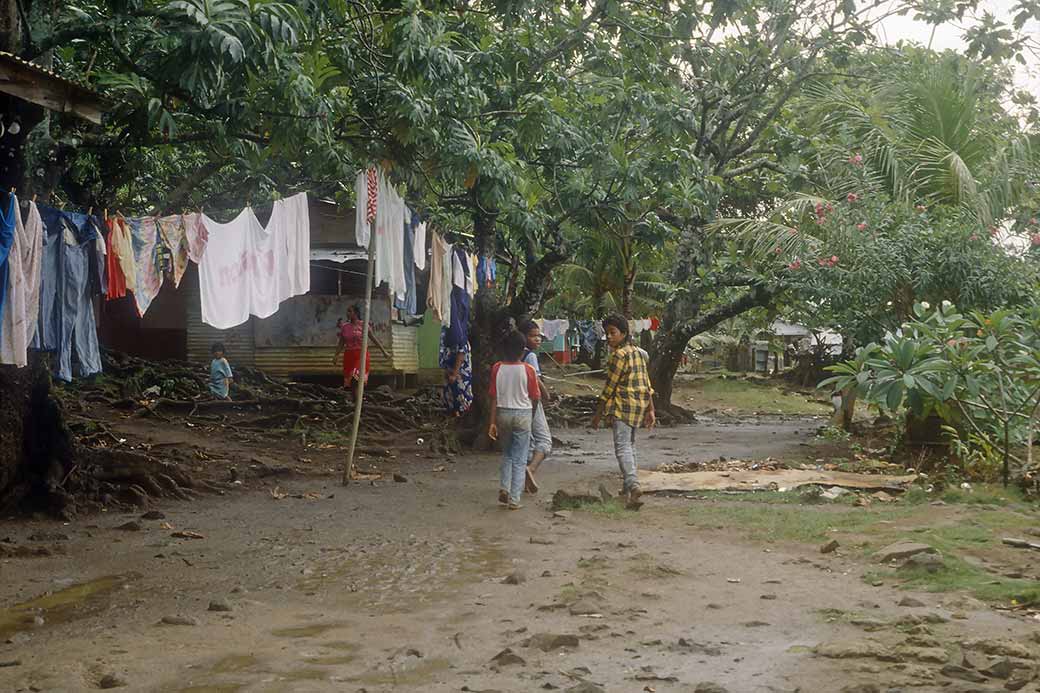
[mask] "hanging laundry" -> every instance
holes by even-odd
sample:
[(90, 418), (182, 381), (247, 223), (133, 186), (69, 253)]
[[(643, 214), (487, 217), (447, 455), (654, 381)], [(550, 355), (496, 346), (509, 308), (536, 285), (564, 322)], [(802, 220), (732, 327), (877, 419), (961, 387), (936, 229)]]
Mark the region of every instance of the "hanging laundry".
[[(419, 221), (415, 226), (413, 245), (413, 256), (415, 267), (421, 271), (426, 269), (426, 233), (427, 225), (425, 221)], [(413, 212), (413, 218), (419, 216)]]
[(480, 256), (478, 260), (477, 269), (477, 279), (481, 284), (490, 288), (494, 287), (497, 277), (496, 264), (494, 258), (484, 256)]
[(358, 173), (355, 186), (356, 207), (355, 212), (355, 235), (357, 245), (367, 249), (371, 233), (371, 225), (375, 218), (378, 202), (378, 174), (376, 168), (372, 167)]
[(205, 251), (206, 246), (208, 239), (208, 233), (202, 221), (202, 215), (199, 213), (191, 213), (183, 216), (185, 231), (185, 237), (187, 241), (188, 249), (188, 259), (196, 264), (200, 263)]
[(477, 257), (471, 254), (467, 254), (468, 282), (468, 291), (471, 297), (474, 297), (479, 286), (477, 278)]
[(418, 224), (418, 215), (406, 208), (406, 221), (403, 226), (403, 268), (406, 289), (404, 299), (394, 299), (394, 306), (410, 316), (416, 315), (417, 305), (414, 256), (414, 239), (415, 229)]
[(107, 276), (104, 253), (100, 250), (103, 246), (103, 221), (91, 215), (74, 212), (61, 211), (62, 219), (73, 228), (71, 233), (77, 239), (84, 243), (90, 240), (91, 244), (87, 249), (89, 260), (89, 287), (93, 295), (107, 295)]
[(465, 290), (467, 287), (467, 281), (469, 276), (467, 255), (461, 247), (454, 247), (451, 258), (452, 276), (452, 286)]
[(444, 280), (441, 286), (441, 300), (445, 308), (444, 314), (442, 316), (442, 326), (447, 327), (450, 325), (451, 313), (451, 297), (454, 286), (454, 246), (451, 244), (444, 243), (441, 249), (443, 254), (441, 261), (444, 274)]
[(271, 217), (264, 232), (280, 236), (284, 241), (274, 240), (279, 244), (276, 248), (276, 255), (279, 259), (279, 302), (292, 296), (306, 294), (310, 289), (310, 230), (308, 197), (306, 193), (300, 193), (274, 202)]
[(162, 261), (157, 222), (154, 216), (128, 219), (131, 235), (136, 275), (136, 285), (134, 297), (139, 317), (143, 317), (161, 289), (163, 281)]
[(403, 300), (407, 290), (404, 272), (403, 253), (404, 237), (403, 233), (406, 205), (394, 187), (385, 177), (381, 177), (379, 189), (379, 202), (376, 212), (374, 233), (375, 253), (374, 284), (377, 286), (384, 282), (388, 285), (391, 295)]
[(30, 202), (28, 215), (23, 225), (20, 214), (16, 213), (14, 237), (8, 260), (8, 273), (6, 299), (4, 303), (2, 323), (0, 327), (0, 363), (24, 367), (27, 363), (27, 350), (36, 331), (39, 312), (43, 225), (35, 203)]
[(76, 362), (78, 375), (88, 376), (102, 370), (92, 298), (99, 293), (92, 285), (92, 267), (96, 267), (96, 229), (92, 223), (85, 223), (85, 215), (64, 212), (45, 205), (37, 205), (44, 229), (41, 275), (39, 320), (31, 348), (56, 352), (57, 358), (55, 377), (68, 383), (73, 377), (73, 356)]
[(283, 300), (309, 291), (309, 259), (310, 255), (309, 214), (305, 192), (289, 198), (275, 201), (267, 228), (262, 226), (251, 208), (247, 207), (230, 223), (221, 224), (204, 215), (202, 220), (208, 236), (206, 251), (199, 266), (202, 321), (218, 329), (229, 329), (245, 322), (252, 315), (263, 319), (275, 313)]
[(136, 262), (133, 250), (131, 231), (127, 222), (123, 217), (110, 218), (109, 252), (110, 256), (114, 253), (123, 277), (127, 291), (134, 291), (136, 287)]
[(650, 320), (650, 325), (649, 329), (654, 332), (658, 332), (661, 326), (661, 320), (657, 317), (651, 317)]
[(113, 245), (118, 234), (116, 220), (112, 216), (105, 219), (109, 231), (106, 242), (107, 300), (114, 300), (125, 297), (127, 292), (126, 279), (124, 272), (120, 264), (120, 260)]
[(542, 333), (545, 340), (552, 341), (561, 335), (565, 335), (569, 327), (569, 320), (544, 320), (542, 327)]
[[(16, 225), (20, 213), (17, 206), (17, 198), (12, 192), (9, 196), (6, 214), (0, 209), (0, 310), (3, 310), (8, 298), (8, 283), (10, 259), (10, 254), (15, 241)], [(4, 324), (0, 321), (0, 335), (1, 337)]]
[(183, 215), (173, 215), (157, 219), (157, 223), (160, 236), (163, 243), (170, 253), (172, 263), (171, 270), (175, 287), (178, 287), (189, 262), (189, 251), (186, 233), (185, 220)]
[(458, 287), (453, 287), (451, 295), (451, 311), (450, 322), (445, 337), (445, 342), (449, 347), (460, 348), (468, 344), (468, 336), (471, 300), (467, 291)]
[[(445, 326), (450, 323), (450, 289), (451, 285), (450, 270), (450, 263), (445, 266), (445, 258), (450, 256), (450, 246), (444, 242), (440, 235), (436, 233), (431, 233), (431, 256), (429, 285), (427, 295), (427, 304), (433, 311), (436, 318)], [(446, 303), (444, 297), (447, 292), (449, 299)]]

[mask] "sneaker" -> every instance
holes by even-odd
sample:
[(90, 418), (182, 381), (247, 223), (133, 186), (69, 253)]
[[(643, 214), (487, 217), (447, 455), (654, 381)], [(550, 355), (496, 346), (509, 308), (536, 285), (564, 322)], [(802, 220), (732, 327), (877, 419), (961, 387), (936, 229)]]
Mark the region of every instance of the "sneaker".
[(539, 487), (529, 467), (525, 469), (525, 492), (535, 494), (539, 491)]
[(508, 492), (504, 490), (500, 490), (498, 496), (498, 503), (504, 506), (509, 504)]
[(508, 509), (511, 510), (518, 510), (524, 507), (523, 505), (517, 502), (509, 502), (508, 505)]

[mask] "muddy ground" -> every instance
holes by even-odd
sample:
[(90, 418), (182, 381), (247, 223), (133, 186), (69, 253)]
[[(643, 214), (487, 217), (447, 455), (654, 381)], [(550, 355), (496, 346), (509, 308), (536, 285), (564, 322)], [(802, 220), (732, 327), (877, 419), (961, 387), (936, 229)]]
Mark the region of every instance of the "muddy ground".
[[(765, 541), (731, 527), (690, 522), (700, 504), (725, 504), (728, 500), (650, 497), (640, 513), (575, 511), (556, 516), (547, 503), (556, 488), (618, 487), (607, 432), (557, 431), (566, 445), (543, 467), (542, 490), (515, 513), (496, 507), (497, 456), (469, 454), (449, 459), (416, 451), (362, 465), (386, 473), (380, 480), (342, 487), (334, 473), (340, 450), (287, 441), (282, 448), (250, 449), (248, 441), (208, 438), (205, 432), (164, 430), (162, 423), (138, 419), (112, 425), (116, 435), (201, 449), (197, 463), (223, 479), (233, 465), (240, 480), (224, 495), (205, 495), (194, 501), (165, 501), (153, 507), (155, 519), (141, 519), (142, 513), (105, 512), (66, 523), (41, 519), (3, 521), (0, 536), (22, 546), (42, 546), (49, 555), (0, 560), (0, 691), (76, 691), (118, 686), (135, 691), (691, 691), (997, 691), (1022, 682), (1021, 690), (1038, 691), (1026, 667), (1035, 667), (1037, 622), (961, 595), (906, 592), (890, 581), (863, 580), (876, 566), (855, 550), (821, 554), (817, 545)], [(657, 431), (640, 440), (641, 466), (718, 457), (810, 458), (820, 417), (728, 419)], [(294, 473), (263, 477), (245, 474), (252, 460), (291, 467)], [(997, 653), (1014, 655), (1003, 677), (976, 673), (1003, 660)], [(898, 606), (909, 595), (922, 606)], [(934, 507), (936, 515), (959, 509)]]

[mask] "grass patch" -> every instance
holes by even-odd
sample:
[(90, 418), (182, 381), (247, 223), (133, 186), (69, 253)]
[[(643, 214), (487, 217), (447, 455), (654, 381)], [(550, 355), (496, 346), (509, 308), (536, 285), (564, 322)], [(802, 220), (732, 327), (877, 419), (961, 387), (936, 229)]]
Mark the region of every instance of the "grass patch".
[(735, 528), (747, 530), (750, 538), (760, 539), (771, 542), (777, 541), (816, 542), (832, 536), (836, 533), (856, 533), (864, 531), (882, 519), (891, 520), (906, 516), (908, 510), (890, 507), (883, 512), (847, 507), (837, 504), (833, 507), (782, 504), (737, 502), (724, 505), (703, 505), (691, 510), (689, 514), (689, 524), (709, 528)]
[(685, 406), (691, 406), (695, 408), (707, 408), (730, 409), (742, 412), (756, 412), (791, 415), (802, 414), (811, 415), (827, 414), (831, 408), (811, 400), (803, 394), (790, 391), (771, 383), (739, 379), (717, 378), (706, 378), (676, 383), (676, 390)]
[(658, 579), (676, 577), (684, 574), (683, 571), (665, 563), (660, 561), (656, 557), (649, 554), (640, 554), (630, 559), (632, 564), (629, 569), (629, 572), (649, 579)]
[(908, 569), (871, 571), (863, 576), (867, 582), (879, 580), (898, 580), (900, 588), (938, 593), (964, 591), (983, 601), (1034, 605), (1040, 602), (1040, 582), (997, 576), (948, 553), (944, 553), (945, 569), (932, 573), (924, 569)]

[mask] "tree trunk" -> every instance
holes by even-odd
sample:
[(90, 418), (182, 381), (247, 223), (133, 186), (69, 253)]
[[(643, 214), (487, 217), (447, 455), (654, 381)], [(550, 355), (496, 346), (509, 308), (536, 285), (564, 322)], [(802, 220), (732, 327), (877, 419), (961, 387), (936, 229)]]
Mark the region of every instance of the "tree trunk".
[(649, 366), (651, 381), (656, 394), (655, 405), (659, 410), (675, 413), (675, 408), (671, 401), (674, 378), (690, 339), (716, 326), (753, 308), (767, 305), (780, 292), (779, 288), (758, 284), (750, 288), (743, 294), (694, 318), (676, 319), (677, 311), (684, 305), (690, 305), (689, 300), (673, 299), (666, 308), (665, 319), (654, 343)]

